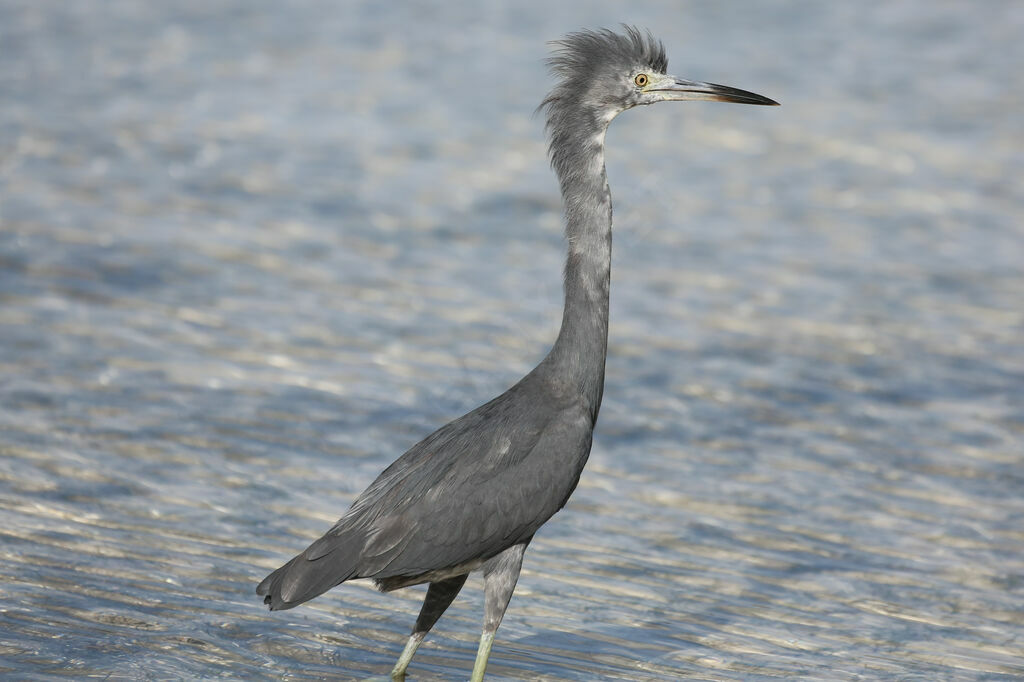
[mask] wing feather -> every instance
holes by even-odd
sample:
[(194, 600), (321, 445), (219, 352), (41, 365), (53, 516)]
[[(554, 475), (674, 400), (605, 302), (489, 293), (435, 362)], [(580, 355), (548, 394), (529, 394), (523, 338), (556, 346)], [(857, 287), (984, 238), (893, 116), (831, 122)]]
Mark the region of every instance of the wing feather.
[(396, 460), (358, 497), (346, 514), (323, 536), (261, 583), (258, 591), (273, 608), (292, 608), (351, 578), (372, 578), (394, 584), (412, 584), (403, 580), (488, 559), (512, 545), (527, 541), (546, 520), (563, 506), (576, 485), (590, 449), (593, 420), (590, 412), (574, 400), (557, 404), (546, 391), (530, 391), (521, 384), (501, 396), (435, 431)]

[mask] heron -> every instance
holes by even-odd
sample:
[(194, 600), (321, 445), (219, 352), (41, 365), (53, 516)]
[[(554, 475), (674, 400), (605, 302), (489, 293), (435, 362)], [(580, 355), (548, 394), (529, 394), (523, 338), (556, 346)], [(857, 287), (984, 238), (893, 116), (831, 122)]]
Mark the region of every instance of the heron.
[(410, 661), (429, 631), (457, 596), (472, 571), (482, 570), (485, 596), (483, 628), (471, 677), (472, 682), (482, 681), (495, 636), (517, 584), (525, 552), (537, 530), (567, 503), (579, 480), (591, 450), (594, 428), (602, 402), (608, 337), (612, 225), (612, 206), (604, 159), (605, 134), (612, 119), (629, 108), (667, 101), (709, 100), (759, 105), (778, 105), (766, 97), (732, 87), (668, 76), (665, 46), (649, 32), (625, 25), (621, 34), (607, 29), (577, 31), (556, 42), (548, 62), (553, 86), (537, 110), (545, 112), (550, 161), (560, 184), (568, 249), (564, 270), (564, 306), (561, 326), (551, 350), (535, 368), (504, 393), (428, 435), (386, 468), (325, 534), (263, 580), (256, 589), (272, 610), (291, 609), (351, 579), (370, 578), (382, 592), (424, 583), (428, 585), (419, 616), (390, 676), (393, 681), (404, 680)]

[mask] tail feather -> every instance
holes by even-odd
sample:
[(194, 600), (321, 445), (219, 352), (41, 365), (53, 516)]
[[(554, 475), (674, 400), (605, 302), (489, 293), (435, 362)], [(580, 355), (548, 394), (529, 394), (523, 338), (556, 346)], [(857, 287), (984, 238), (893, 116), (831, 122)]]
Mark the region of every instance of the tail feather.
[(410, 541), (411, 535), (405, 532), (404, 517), (396, 517), (380, 523), (369, 532), (365, 528), (339, 525), (314, 542), (304, 551), (266, 577), (258, 586), (256, 592), (272, 610), (290, 609), (314, 598), (343, 582), (353, 578), (374, 577), (383, 572), (401, 555)]
[(266, 577), (258, 585), (256, 590), (257, 594), (264, 597), (264, 603), (269, 605), (270, 610), (282, 610), (298, 605), (298, 602), (293, 604), (287, 604), (281, 597), (281, 584), (290, 567), (297, 561), (301, 559), (301, 555), (294, 558), (283, 566), (274, 571)]
[(271, 610), (283, 610), (295, 607), (320, 595), (337, 585), (356, 576), (357, 570), (351, 559), (346, 561), (329, 553), (315, 560), (308, 560), (304, 551), (267, 576), (258, 586), (256, 590), (257, 594), (264, 597), (264, 603), (268, 604)]

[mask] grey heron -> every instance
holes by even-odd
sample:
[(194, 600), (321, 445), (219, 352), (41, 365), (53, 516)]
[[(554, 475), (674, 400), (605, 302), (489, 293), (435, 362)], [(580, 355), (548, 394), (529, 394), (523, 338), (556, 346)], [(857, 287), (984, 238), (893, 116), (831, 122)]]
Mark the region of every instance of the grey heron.
[(561, 327), (552, 349), (536, 368), (501, 395), (425, 437), (384, 470), (328, 532), (260, 583), (257, 590), (272, 610), (293, 608), (348, 580), (369, 577), (384, 592), (428, 582), (425, 600), (409, 639), (390, 676), (403, 680), (410, 660), (424, 638), (461, 589), (471, 571), (482, 569), (485, 583), (485, 623), (471, 680), (482, 680), (495, 635), (516, 586), (526, 548), (539, 528), (564, 506), (577, 485), (591, 449), (592, 437), (602, 400), (607, 346), (612, 225), (612, 207), (604, 160), (605, 135), (610, 121), (629, 108), (666, 101), (710, 100), (762, 105), (778, 104), (763, 96), (731, 87), (668, 76), (665, 47), (650, 34), (627, 26), (621, 34), (606, 30), (575, 32), (559, 41), (549, 61), (554, 86), (539, 108), (546, 114), (550, 158), (563, 196), (568, 253), (564, 271), (564, 309)]

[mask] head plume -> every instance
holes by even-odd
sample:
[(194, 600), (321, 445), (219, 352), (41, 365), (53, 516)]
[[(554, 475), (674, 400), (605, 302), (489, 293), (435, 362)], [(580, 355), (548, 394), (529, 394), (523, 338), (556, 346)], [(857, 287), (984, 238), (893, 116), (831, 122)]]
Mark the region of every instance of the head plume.
[(664, 45), (648, 31), (642, 31), (633, 26), (623, 24), (624, 34), (618, 34), (608, 29), (586, 30), (571, 33), (561, 40), (553, 41), (554, 51), (547, 61), (548, 66), (552, 73), (564, 82), (575, 80), (601, 71), (608, 67), (622, 67), (633, 66), (646, 68), (659, 73), (667, 72), (667, 60)]
[(630, 75), (637, 70), (663, 74), (668, 69), (664, 45), (651, 34), (624, 24), (622, 35), (607, 29), (578, 31), (552, 43), (554, 51), (546, 63), (556, 80), (553, 88), (537, 110), (545, 112), (551, 160), (560, 177), (566, 177), (576, 167), (571, 156), (572, 149), (587, 154), (592, 152), (593, 135), (604, 130), (615, 115), (637, 102), (630, 100), (633, 88)]

